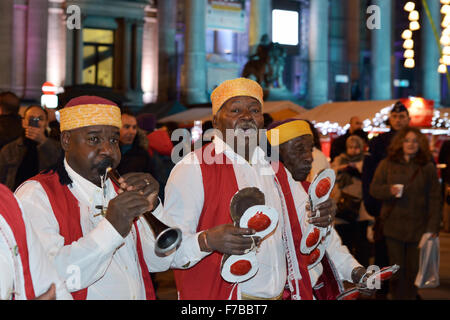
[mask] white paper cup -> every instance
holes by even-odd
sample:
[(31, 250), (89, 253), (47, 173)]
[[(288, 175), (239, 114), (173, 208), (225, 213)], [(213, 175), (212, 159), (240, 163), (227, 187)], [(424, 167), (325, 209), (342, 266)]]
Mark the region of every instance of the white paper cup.
[(404, 185), (402, 184), (395, 184), (394, 187), (395, 187), (399, 190), (396, 195), (396, 198), (401, 198), (403, 193)]

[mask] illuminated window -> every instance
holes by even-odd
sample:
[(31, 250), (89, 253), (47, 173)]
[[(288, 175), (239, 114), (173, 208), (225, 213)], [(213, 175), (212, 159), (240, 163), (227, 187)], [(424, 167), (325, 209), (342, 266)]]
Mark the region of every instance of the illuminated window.
[(294, 11), (280, 10), (272, 10), (272, 41), (275, 42), (286, 45), (298, 45), (299, 41), (299, 36), (298, 32), (299, 26), (299, 16), (298, 12)]
[(114, 31), (110, 30), (85, 28), (83, 31), (83, 83), (109, 87), (113, 87), (114, 39)]

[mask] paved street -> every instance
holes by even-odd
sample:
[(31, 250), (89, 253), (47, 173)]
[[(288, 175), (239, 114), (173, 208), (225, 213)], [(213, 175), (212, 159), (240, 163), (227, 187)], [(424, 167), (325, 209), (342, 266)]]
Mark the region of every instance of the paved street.
[[(419, 293), (424, 300), (450, 300), (450, 233), (440, 232), (440, 286), (432, 289), (420, 289)], [(158, 298), (164, 300), (173, 300), (177, 299), (176, 289), (172, 271), (168, 271), (163, 273), (158, 273), (156, 276), (156, 281), (158, 285), (157, 292)]]

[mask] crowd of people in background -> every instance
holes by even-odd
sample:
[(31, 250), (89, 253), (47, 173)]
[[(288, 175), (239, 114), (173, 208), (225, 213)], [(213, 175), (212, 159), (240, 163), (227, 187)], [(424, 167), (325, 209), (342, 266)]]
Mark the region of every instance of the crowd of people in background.
[[(358, 116), (350, 117), (348, 131), (332, 141), (329, 159), (322, 151), (319, 133), (311, 122), (307, 121), (311, 134), (312, 148), (311, 171), (301, 180), (311, 182), (315, 176), (325, 168), (332, 168), (336, 174), (336, 184), (331, 196), (336, 204), (335, 230), (350, 253), (364, 267), (374, 264), (381, 267), (397, 264), (402, 266), (397, 277), (377, 293), (379, 298), (406, 299), (419, 299), (414, 282), (418, 269), (420, 248), (427, 239), (438, 236), (442, 226), (445, 231), (450, 232), (450, 223), (446, 217), (441, 225), (443, 207), (448, 208), (450, 201), (450, 140), (445, 141), (441, 147), (438, 159), (433, 159), (427, 137), (416, 128), (409, 126), (410, 119), (408, 109), (398, 101), (391, 110), (388, 122), (390, 131), (369, 139)], [(0, 93), (0, 182), (14, 192), (27, 180), (62, 164), (64, 152), (60, 139), (60, 128), (53, 123), (50, 127), (48, 110), (38, 105), (30, 105), (19, 115), (21, 100), (12, 92)], [(180, 185), (197, 183), (200, 187), (208, 182), (201, 179), (200, 169), (187, 176), (179, 170), (184, 164), (175, 164), (171, 157), (176, 141), (171, 140), (172, 133), (177, 127), (176, 123), (159, 124), (154, 114), (135, 114), (125, 106), (121, 106), (121, 125), (118, 142), (121, 156), (117, 169), (121, 176), (135, 172), (149, 173), (159, 184), (158, 196), (163, 204), (178, 209), (171, 211), (174, 219), (182, 219), (174, 213), (183, 212), (178, 197), (172, 196)], [(192, 217), (184, 216), (194, 233), (197, 227), (193, 222), (198, 220), (203, 199), (193, 197), (190, 190), (185, 189), (184, 201), (192, 206)], [(270, 128), (274, 121), (268, 113), (261, 117), (261, 127)], [(212, 121), (203, 122), (203, 133), (217, 125)], [(440, 182), (436, 162), (447, 165), (440, 172)], [(165, 201), (165, 191), (172, 193), (169, 203)], [(261, 188), (269, 190), (269, 182), (261, 182)], [(179, 280), (189, 272), (177, 271)], [(198, 259), (202, 260), (205, 254), (198, 252)], [(204, 139), (203, 146), (212, 140)], [(212, 192), (205, 190), (205, 198)], [(272, 293), (279, 294), (279, 288)], [(63, 297), (67, 292), (59, 292)]]

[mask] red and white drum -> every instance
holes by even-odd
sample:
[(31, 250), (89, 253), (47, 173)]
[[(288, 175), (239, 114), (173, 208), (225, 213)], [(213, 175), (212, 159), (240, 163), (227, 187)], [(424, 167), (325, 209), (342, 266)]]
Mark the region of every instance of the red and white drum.
[(308, 193), (311, 203), (312, 208), (310, 209), (314, 210), (317, 205), (327, 200), (334, 186), (336, 177), (334, 170), (327, 168), (318, 173), (311, 184), (309, 188)]
[(274, 231), (278, 223), (278, 212), (273, 208), (268, 206), (262, 205), (257, 205), (249, 208), (245, 211), (240, 220), (239, 226), (242, 228), (253, 228), (256, 232), (253, 236), (264, 238), (265, 237)]
[(256, 258), (256, 251), (254, 250), (246, 254), (242, 255), (224, 255), (222, 259), (221, 275), (224, 280), (231, 283), (238, 283), (246, 281), (253, 277), (257, 272), (259, 268), (258, 262)]

